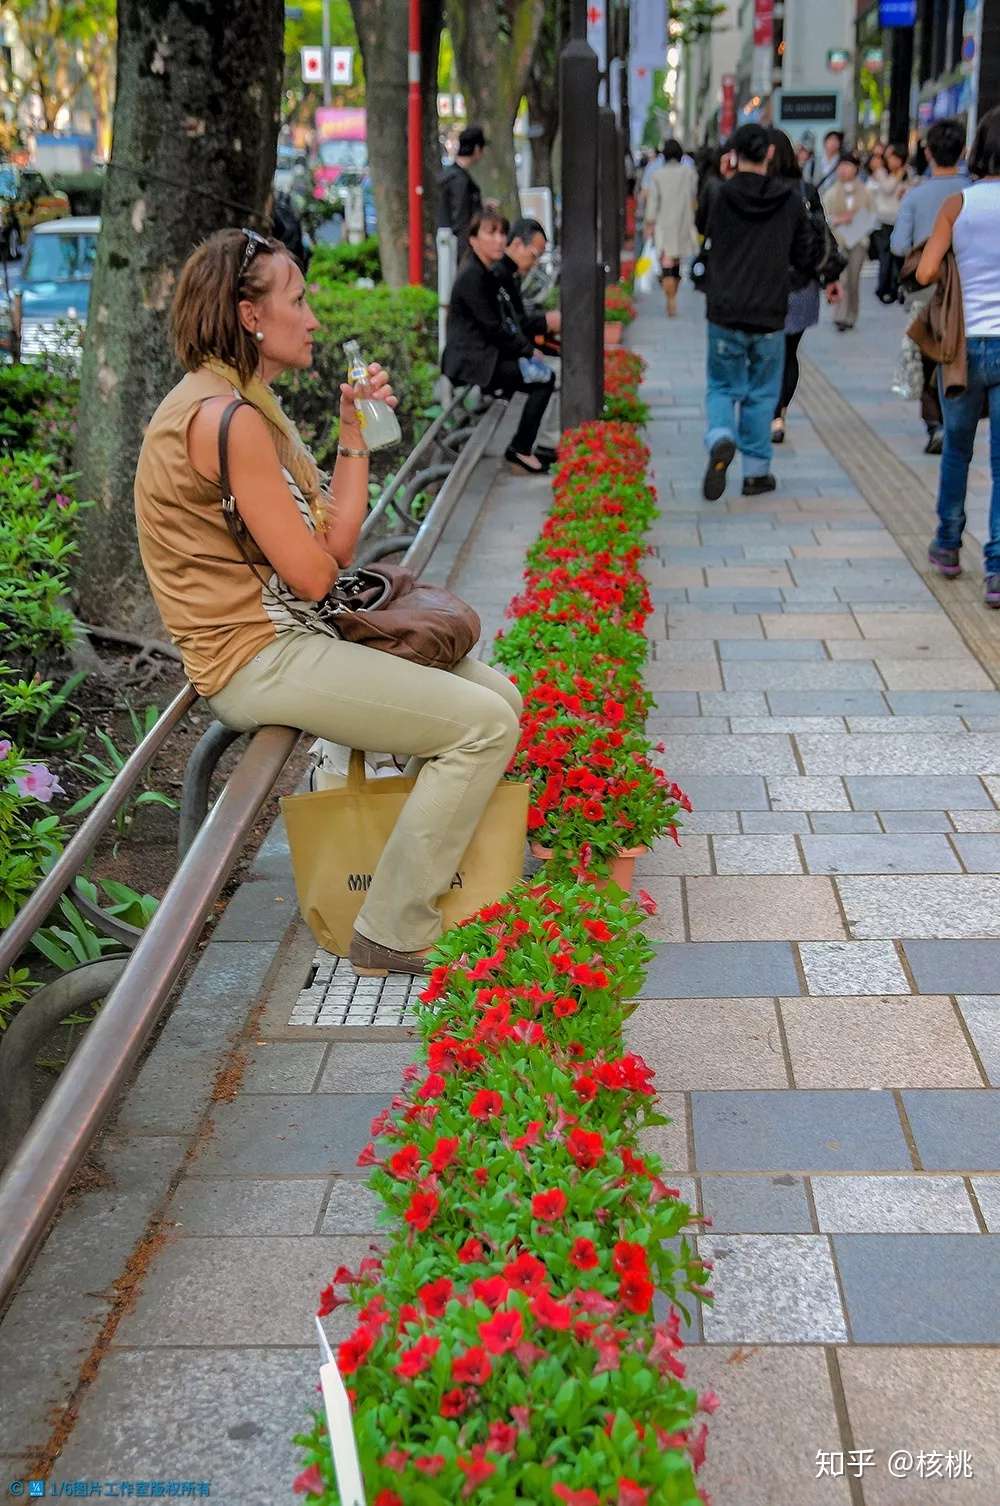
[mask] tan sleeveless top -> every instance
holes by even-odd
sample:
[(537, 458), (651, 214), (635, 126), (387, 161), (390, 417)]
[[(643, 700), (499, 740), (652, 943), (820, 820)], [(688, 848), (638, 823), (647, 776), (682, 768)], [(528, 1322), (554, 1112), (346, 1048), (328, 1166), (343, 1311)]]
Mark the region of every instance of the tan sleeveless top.
[[(223, 377), (205, 369), (185, 376), (162, 401), (146, 430), (135, 477), (135, 504), (140, 553), (157, 607), (173, 642), (180, 650), (188, 677), (203, 697), (215, 694), (277, 634), (273, 607), (265, 602), (263, 585), (246, 563), (230, 535), (221, 509), (221, 487), (195, 470), (187, 451), (187, 430), (197, 410), (206, 399), (234, 393)], [(247, 550), (268, 570), (252, 539), (246, 538)]]

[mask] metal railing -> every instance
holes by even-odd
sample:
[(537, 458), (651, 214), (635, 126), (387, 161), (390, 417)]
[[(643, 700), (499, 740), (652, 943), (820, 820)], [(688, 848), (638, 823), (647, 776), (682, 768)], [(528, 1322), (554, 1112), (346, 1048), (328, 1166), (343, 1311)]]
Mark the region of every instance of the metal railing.
[[(268, 726), (255, 733), (209, 813), (196, 809), (208, 800), (208, 779), (222, 751), (234, 739), (216, 723), (199, 743), (214, 737), (213, 761), (203, 756), (184, 780), (196, 790), (197, 802), (189, 802), (182, 860), (152, 919), (127, 959), (110, 959), (99, 976), (92, 972), (84, 991), (109, 988), (102, 1007), (0, 1177), (0, 1312), (5, 1307), (45, 1234), (65, 1190), (122, 1089), (158, 1019), (258, 815), (301, 735), (296, 729)], [(146, 736), (0, 940), (0, 975), (10, 967), (77, 875), (158, 750), (199, 697), (191, 686), (184, 686)], [(505, 410), (505, 402), (495, 402), (482, 414), (422, 521), (409, 520), (403, 563), (418, 574), (424, 569)], [(401, 487), (418, 480), (419, 468), (464, 402), (461, 393), (431, 426), (380, 497), (364, 527), (369, 536)], [(34, 1049), (38, 1032), (24, 1030), (25, 1041)]]

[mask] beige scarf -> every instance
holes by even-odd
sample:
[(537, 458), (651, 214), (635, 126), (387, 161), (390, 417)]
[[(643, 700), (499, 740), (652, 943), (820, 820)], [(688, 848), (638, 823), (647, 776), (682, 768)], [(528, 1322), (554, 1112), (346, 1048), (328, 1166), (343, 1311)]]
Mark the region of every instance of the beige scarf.
[(302, 492), (317, 523), (321, 523), (329, 503), (326, 478), (320, 471), (292, 421), (284, 411), (272, 389), (256, 374), (244, 383), (236, 369), (217, 358), (211, 357), (204, 362), (205, 366), (232, 386), (261, 413), (270, 426), (280, 464), (289, 472)]

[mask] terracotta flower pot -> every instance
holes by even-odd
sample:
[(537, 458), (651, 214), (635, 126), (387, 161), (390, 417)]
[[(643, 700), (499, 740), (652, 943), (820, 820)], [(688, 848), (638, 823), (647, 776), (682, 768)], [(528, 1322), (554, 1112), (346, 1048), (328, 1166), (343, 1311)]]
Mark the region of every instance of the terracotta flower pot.
[[(633, 848), (621, 849), (612, 860), (609, 876), (595, 878), (595, 888), (604, 889), (609, 882), (613, 882), (626, 892), (630, 894), (634, 878), (634, 867), (636, 859), (649, 851), (647, 846), (641, 845)], [(548, 848), (537, 842), (531, 841), (531, 853), (539, 859), (547, 860), (553, 856), (553, 850)]]
[(618, 321), (605, 321), (604, 326), (604, 346), (617, 346), (621, 343), (623, 328), (623, 324)]

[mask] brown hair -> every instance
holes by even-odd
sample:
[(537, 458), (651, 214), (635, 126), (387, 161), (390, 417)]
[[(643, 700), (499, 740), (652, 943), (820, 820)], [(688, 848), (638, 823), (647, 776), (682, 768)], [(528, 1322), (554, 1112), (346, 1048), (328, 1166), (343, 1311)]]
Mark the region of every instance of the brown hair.
[(467, 238), (470, 239), (478, 235), (480, 231), (500, 228), (506, 236), (509, 232), (509, 221), (496, 211), (484, 209), (473, 216), (468, 227)]
[(244, 230), (232, 228), (217, 231), (198, 246), (188, 258), (181, 271), (171, 310), (171, 328), (176, 353), (185, 370), (196, 371), (208, 357), (214, 357), (237, 369), (243, 383), (251, 379), (257, 368), (259, 359), (256, 340), (240, 321), (238, 303), (245, 298), (257, 303), (271, 290), (267, 267), (275, 255), (290, 256), (281, 242), (270, 237), (258, 246), (241, 277), (240, 269), (249, 244)]

